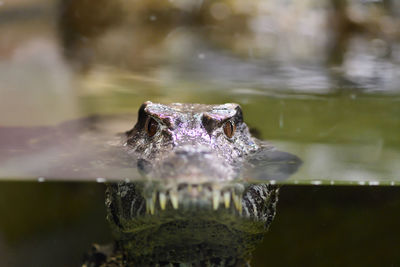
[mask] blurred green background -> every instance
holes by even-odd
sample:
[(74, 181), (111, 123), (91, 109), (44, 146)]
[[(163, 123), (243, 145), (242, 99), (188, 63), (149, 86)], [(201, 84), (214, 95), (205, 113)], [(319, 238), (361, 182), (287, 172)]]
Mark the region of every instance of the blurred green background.
[[(396, 1), (327, 0), (323, 1), (246, 1), (242, 0), (208, 1), (193, 0), (151, 1), (36, 0), (2, 1), (0, 7), (0, 126), (13, 126), (54, 125), (61, 122), (94, 114), (135, 114), (140, 104), (148, 99), (154, 102), (189, 102), (212, 103), (236, 102), (242, 105), (247, 123), (258, 130), (262, 138), (270, 141), (280, 149), (296, 154), (304, 160), (304, 166), (287, 183), (308, 184), (312, 181), (325, 184), (338, 183), (396, 185), (400, 180), (400, 139), (397, 135), (400, 131), (400, 4)], [(2, 173), (3, 179), (9, 179), (6, 173)], [(41, 155), (35, 155), (34, 160), (40, 159)]]

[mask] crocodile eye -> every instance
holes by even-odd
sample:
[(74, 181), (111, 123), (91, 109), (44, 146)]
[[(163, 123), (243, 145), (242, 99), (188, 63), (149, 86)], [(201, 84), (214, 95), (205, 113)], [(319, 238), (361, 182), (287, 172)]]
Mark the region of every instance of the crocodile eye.
[(158, 122), (154, 119), (150, 117), (149, 117), (146, 122), (145, 128), (149, 136), (150, 137), (154, 136), (157, 132), (159, 127)]
[(232, 136), (233, 136), (236, 129), (236, 126), (229, 121), (228, 121), (223, 125), (223, 129), (225, 134), (228, 138), (232, 138)]

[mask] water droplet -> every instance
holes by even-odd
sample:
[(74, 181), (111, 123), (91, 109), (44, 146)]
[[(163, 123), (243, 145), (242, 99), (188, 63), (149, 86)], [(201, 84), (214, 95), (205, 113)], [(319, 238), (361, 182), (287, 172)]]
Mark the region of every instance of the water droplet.
[(371, 186), (376, 186), (380, 184), (380, 182), (378, 181), (370, 181), (369, 184)]
[(365, 185), (365, 181), (359, 181), (358, 184), (361, 185)]
[(311, 181), (311, 184), (316, 185), (321, 185), (322, 183), (322, 181), (316, 180), (315, 181)]
[(101, 183), (107, 182), (106, 181), (106, 179), (104, 178), (98, 177), (100, 178), (96, 178), (96, 182)]
[(214, 18), (218, 20), (222, 20), (226, 18), (231, 14), (231, 10), (229, 6), (227, 4), (218, 2), (219, 3), (214, 3), (210, 8), (210, 12), (213, 17)]

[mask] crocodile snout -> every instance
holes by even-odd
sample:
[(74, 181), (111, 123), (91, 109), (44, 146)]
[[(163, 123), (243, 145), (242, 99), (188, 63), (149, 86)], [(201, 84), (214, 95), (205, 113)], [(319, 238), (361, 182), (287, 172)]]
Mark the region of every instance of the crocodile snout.
[(204, 147), (198, 148), (187, 146), (172, 151), (162, 158), (152, 161), (142, 159), (138, 161), (138, 167), (146, 177), (162, 180), (177, 184), (182, 183), (194, 184), (211, 182), (226, 181), (226, 177), (231, 177), (235, 176), (232, 166), (226, 163), (223, 158), (218, 157), (211, 149)]

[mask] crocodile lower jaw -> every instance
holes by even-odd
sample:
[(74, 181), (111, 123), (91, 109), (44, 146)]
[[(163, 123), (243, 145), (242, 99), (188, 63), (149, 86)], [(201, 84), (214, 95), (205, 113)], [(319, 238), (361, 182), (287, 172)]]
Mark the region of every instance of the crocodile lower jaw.
[(238, 184), (213, 185), (209, 183), (201, 184), (184, 184), (182, 183), (175, 186), (164, 186), (158, 187), (152, 186), (148, 186), (143, 189), (143, 196), (145, 200), (145, 213), (151, 215), (159, 214), (168, 210), (192, 211), (209, 210), (209, 211), (223, 209), (231, 211), (238, 215), (243, 215), (243, 207), (242, 202), (245, 185), (237, 183)]

